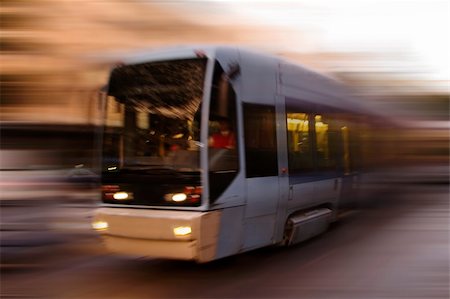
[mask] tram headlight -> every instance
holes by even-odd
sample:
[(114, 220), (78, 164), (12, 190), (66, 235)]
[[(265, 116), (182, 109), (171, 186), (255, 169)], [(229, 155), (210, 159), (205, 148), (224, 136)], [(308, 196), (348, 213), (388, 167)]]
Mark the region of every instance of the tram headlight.
[(187, 195), (184, 193), (177, 193), (172, 195), (171, 199), (176, 202), (181, 202), (186, 200), (187, 199)]
[(192, 230), (190, 226), (182, 226), (178, 227), (175, 227), (173, 230), (175, 236), (186, 236), (192, 233)]
[(185, 186), (183, 192), (177, 193), (171, 193), (165, 194), (164, 198), (166, 201), (179, 203), (186, 202), (184, 201), (191, 203), (196, 203), (200, 202), (201, 198), (202, 190), (203, 190), (201, 186), (193, 187), (195, 186)]
[(187, 199), (187, 195), (184, 193), (176, 193), (174, 194), (170, 193), (172, 194), (167, 194), (165, 195), (165, 199), (168, 201), (181, 202), (185, 201)]
[(105, 221), (95, 221), (91, 223), (93, 229), (97, 231), (103, 231), (107, 230), (109, 226), (107, 222)]
[(113, 198), (116, 200), (125, 200), (130, 199), (130, 194), (129, 194), (126, 192), (117, 192), (113, 194)]

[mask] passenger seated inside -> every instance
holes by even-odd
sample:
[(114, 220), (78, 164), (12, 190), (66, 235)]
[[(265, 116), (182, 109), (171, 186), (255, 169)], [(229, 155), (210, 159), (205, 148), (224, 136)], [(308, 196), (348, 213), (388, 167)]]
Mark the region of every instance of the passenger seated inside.
[(226, 120), (219, 120), (219, 131), (211, 135), (209, 139), (209, 146), (213, 148), (224, 149), (234, 149), (235, 147), (236, 142), (235, 140), (235, 136), (228, 121)]

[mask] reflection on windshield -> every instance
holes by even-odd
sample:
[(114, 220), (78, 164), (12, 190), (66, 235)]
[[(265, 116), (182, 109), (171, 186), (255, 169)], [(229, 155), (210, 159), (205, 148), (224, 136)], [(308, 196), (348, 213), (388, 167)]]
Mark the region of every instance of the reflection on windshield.
[(200, 118), (202, 91), (206, 61), (202, 59), (183, 60), (149, 63), (122, 67), (114, 70), (111, 77), (106, 107), (105, 131), (103, 144), (104, 170), (135, 169), (156, 169), (164, 168), (182, 171), (199, 171), (200, 123)]

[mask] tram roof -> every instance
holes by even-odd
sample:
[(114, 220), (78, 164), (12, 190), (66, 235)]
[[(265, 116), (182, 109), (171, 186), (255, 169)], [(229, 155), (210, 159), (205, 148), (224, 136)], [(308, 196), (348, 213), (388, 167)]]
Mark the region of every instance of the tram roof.
[[(118, 55), (103, 57), (104, 59), (117, 60), (118, 64), (136, 64), (154, 61), (192, 58), (199, 57), (206, 57), (215, 58), (219, 52), (223, 55), (239, 52), (243, 56), (249, 55), (264, 63), (271, 64), (278, 64), (277, 72), (282, 76), (284, 83), (290, 83), (296, 85), (299, 90), (310, 87), (311, 83), (319, 86), (324, 96), (329, 96), (329, 103), (333, 106), (342, 108), (346, 107), (353, 111), (385, 118), (387, 117), (375, 111), (357, 97), (353, 96), (348, 87), (335, 78), (323, 73), (315, 71), (295, 61), (291, 61), (282, 57), (276, 55), (239, 46), (217, 45), (209, 45), (199, 44), (197, 45), (187, 45), (147, 49), (125, 53)], [(304, 79), (309, 78), (310, 82)], [(313, 92), (317, 92), (318, 88), (317, 89)], [(317, 102), (313, 99), (312, 102)]]

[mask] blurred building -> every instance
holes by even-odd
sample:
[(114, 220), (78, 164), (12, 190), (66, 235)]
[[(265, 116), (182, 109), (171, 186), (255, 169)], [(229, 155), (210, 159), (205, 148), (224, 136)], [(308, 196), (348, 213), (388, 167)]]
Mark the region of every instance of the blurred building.
[[(98, 90), (106, 82), (109, 68), (125, 52), (136, 49), (191, 43), (228, 43), (272, 49), (275, 44), (288, 41), (295, 33), (296, 43), (301, 42), (303, 37), (298, 33), (274, 31), (267, 27), (248, 23), (244, 26), (222, 16), (222, 23), (208, 25), (202, 18), (218, 16), (216, 11), (196, 12), (183, 12), (179, 6), (161, 5), (156, 2), (130, 1), (69, 1), (47, 0), (37, 2), (29, 0), (4, 0), (0, 17), (2, 25), (1, 72), (1, 128), (2, 168), (14, 169), (41, 168), (46, 167), (71, 168), (76, 165), (95, 166), (95, 132), (101, 122), (101, 108), (98, 101)], [(448, 93), (436, 94), (424, 92), (423, 88), (416, 89), (420, 82), (406, 81), (362, 67), (348, 71), (355, 65), (363, 66), (373, 58), (372, 54), (356, 53), (302, 53), (288, 50), (284, 47), (279, 54), (334, 75), (354, 87), (357, 94), (370, 101), (376, 109), (382, 109), (421, 131), (419, 135), (412, 132), (411, 141), (431, 147), (423, 153), (438, 152), (440, 156), (448, 154), (448, 136), (443, 129), (448, 118)], [(437, 147), (428, 139), (436, 135)]]

